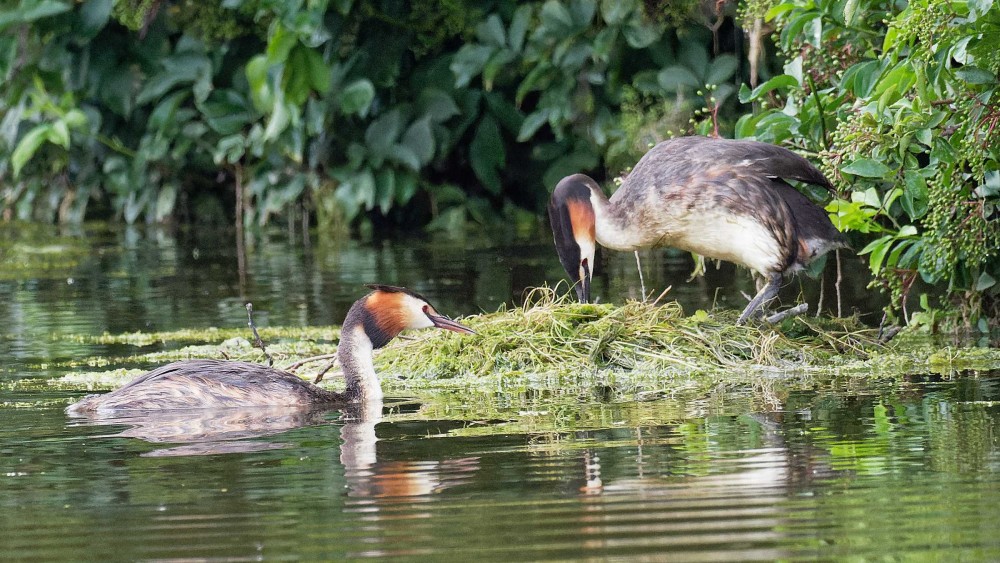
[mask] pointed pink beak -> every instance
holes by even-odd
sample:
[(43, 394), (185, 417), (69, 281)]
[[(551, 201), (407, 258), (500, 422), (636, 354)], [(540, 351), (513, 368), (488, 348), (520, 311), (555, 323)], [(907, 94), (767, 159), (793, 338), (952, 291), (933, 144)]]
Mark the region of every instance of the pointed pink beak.
[(428, 317), (432, 322), (435, 327), (459, 333), (468, 334), (476, 334), (473, 330), (443, 315), (434, 315), (428, 314)]

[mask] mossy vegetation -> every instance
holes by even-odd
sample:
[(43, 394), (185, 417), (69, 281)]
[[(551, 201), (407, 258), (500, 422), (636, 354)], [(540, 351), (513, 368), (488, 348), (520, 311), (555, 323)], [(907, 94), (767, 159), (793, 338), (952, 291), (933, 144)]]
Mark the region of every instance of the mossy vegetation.
[[(604, 388), (610, 400), (635, 399), (704, 393), (721, 385), (766, 389), (775, 381), (794, 381), (807, 386), (837, 378), (868, 380), (903, 377), (915, 373), (1000, 369), (1000, 349), (944, 346), (923, 339), (916, 333), (904, 334), (886, 345), (879, 341), (877, 329), (866, 327), (853, 318), (823, 319), (799, 316), (774, 326), (765, 324), (735, 325), (736, 311), (697, 312), (687, 317), (675, 303), (579, 304), (549, 288), (539, 288), (529, 295), (524, 305), (461, 319), (478, 334), (466, 336), (431, 330), (409, 333), (376, 352), (375, 362), (388, 396), (407, 396), (448, 393), (469, 397), (500, 390), (530, 389), (574, 395)], [(74, 372), (44, 384), (67, 389), (105, 389), (119, 386), (146, 368), (174, 360), (204, 357), (264, 361), (264, 357), (238, 329), (78, 337), (85, 341), (143, 346), (160, 343), (163, 349), (120, 357), (89, 358), (65, 367)], [(328, 368), (336, 353), (338, 330), (334, 327), (261, 328), (260, 332), (276, 365), (310, 379)], [(336, 366), (326, 377), (323, 385), (339, 386)], [(80, 366), (116, 366), (115, 370), (85, 371)], [(137, 369), (116, 369), (129, 364)]]

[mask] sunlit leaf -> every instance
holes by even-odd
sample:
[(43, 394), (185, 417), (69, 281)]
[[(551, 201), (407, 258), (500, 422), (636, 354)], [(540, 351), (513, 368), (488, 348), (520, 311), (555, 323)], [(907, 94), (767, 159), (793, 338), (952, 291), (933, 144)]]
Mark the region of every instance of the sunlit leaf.
[(841, 172), (865, 177), (878, 178), (885, 178), (891, 171), (886, 165), (873, 159), (865, 158), (859, 158), (841, 168)]
[(740, 94), (739, 98), (741, 103), (748, 103), (759, 100), (764, 95), (776, 89), (797, 87), (799, 84), (795, 78), (786, 74), (782, 74), (776, 76), (757, 86), (751, 91), (745, 89), (745, 84), (741, 85)]
[(51, 130), (51, 125), (47, 124), (40, 124), (31, 129), (21, 138), (11, 155), (11, 160), (14, 177), (17, 177), (23, 167), (34, 155), (42, 144), (47, 140)]

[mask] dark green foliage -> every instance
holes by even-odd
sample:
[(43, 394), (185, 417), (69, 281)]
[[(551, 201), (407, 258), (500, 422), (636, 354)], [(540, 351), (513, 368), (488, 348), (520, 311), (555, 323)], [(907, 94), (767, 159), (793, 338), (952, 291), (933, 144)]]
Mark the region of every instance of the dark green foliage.
[(83, 0), (20, 0), (0, 12), (0, 215), (72, 223), (91, 215), (152, 223), (195, 219), (213, 198), (252, 226), (305, 209), (325, 228), (385, 225), (447, 229), (508, 219), (521, 209), (541, 216), (549, 191), (562, 175), (583, 170), (605, 178), (626, 170), (653, 144), (672, 135), (693, 133), (748, 137), (791, 146), (814, 156), (838, 187), (840, 196), (829, 208), (894, 299), (891, 313), (908, 313), (906, 297), (918, 281), (945, 296), (939, 304), (928, 299), (920, 320), (934, 322), (936, 308), (953, 304), (963, 322), (984, 328), (1000, 315), (1000, 220), (1000, 144), (997, 75), (1000, 70), (1000, 6), (987, 0), (876, 2), (872, 0), (752, 0), (738, 9), (745, 35), (733, 28), (735, 6), (726, 3), (589, 0), (464, 0), (284, 2), (277, 0)]
[[(1000, 9), (989, 2), (940, 2), (925, 0), (900, 5), (886, 16), (884, 3), (854, 0), (846, 2), (786, 2), (773, 5), (767, 14), (780, 28), (778, 44), (788, 59), (785, 72), (751, 91), (744, 86), (742, 101), (763, 102), (775, 108), (744, 117), (736, 133), (778, 143), (791, 143), (817, 153), (842, 196), (828, 207), (841, 229), (861, 233), (854, 239), (862, 254), (866, 254), (877, 285), (892, 293), (891, 314), (907, 313), (907, 296), (917, 280), (944, 291), (941, 305), (954, 305), (959, 323), (988, 329), (988, 319), (1000, 318), (1000, 219), (1000, 137), (995, 129), (1000, 119), (997, 70), (1000, 57)], [(907, 316), (930, 324), (937, 320), (925, 295), (920, 301), (926, 312)]]

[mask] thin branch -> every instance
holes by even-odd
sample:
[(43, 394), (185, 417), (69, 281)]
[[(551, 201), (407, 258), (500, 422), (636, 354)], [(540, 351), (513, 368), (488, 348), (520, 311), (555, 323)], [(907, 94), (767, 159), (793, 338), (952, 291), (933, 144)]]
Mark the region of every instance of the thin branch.
[(268, 361), (268, 366), (273, 367), (273, 359), (267, 351), (264, 343), (260, 337), (252, 317), (253, 308), (252, 303), (248, 302), (246, 304), (246, 308), (248, 315), (248, 325), (251, 329), (254, 340), (253, 344), (261, 349)]
[(765, 321), (770, 324), (776, 324), (788, 318), (801, 315), (808, 311), (808, 303), (802, 303), (794, 307), (774, 314), (765, 318)]

